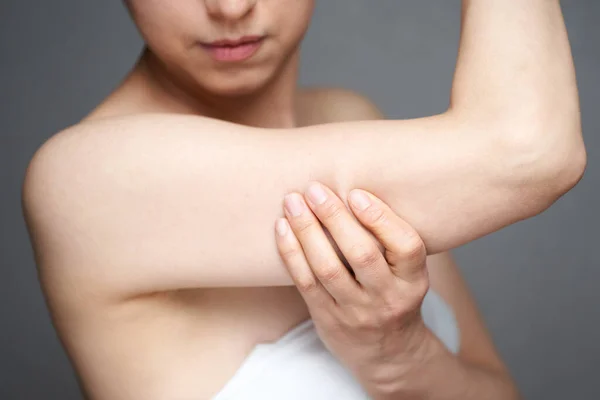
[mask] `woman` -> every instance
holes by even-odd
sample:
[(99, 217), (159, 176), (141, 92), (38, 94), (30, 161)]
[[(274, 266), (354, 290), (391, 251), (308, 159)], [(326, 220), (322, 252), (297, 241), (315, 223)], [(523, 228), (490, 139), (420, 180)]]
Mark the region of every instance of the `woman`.
[[(147, 45), (142, 55), (120, 87), (80, 123), (53, 136), (34, 154), (23, 185), (23, 205), (43, 287), (55, 326), (90, 399), (306, 398), (516, 398), (515, 390), (447, 250), (539, 213), (576, 184), (583, 172), (586, 158), (581, 136), (577, 92), (569, 46), (558, 0), (463, 0), (463, 26), (450, 109), (439, 115), (411, 121), (384, 121), (369, 101), (343, 90), (297, 89), (298, 46), (309, 24), (313, 0), (206, 0), (202, 1), (131, 0), (126, 3)], [(363, 211), (349, 199), (350, 191), (359, 188), (372, 204)]]

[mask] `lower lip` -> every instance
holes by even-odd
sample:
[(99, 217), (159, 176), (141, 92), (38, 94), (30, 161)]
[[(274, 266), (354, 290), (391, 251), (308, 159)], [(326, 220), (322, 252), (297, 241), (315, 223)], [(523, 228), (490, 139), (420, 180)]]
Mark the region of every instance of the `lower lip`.
[(211, 57), (217, 61), (224, 62), (240, 62), (248, 59), (254, 55), (260, 47), (262, 43), (262, 39), (257, 41), (245, 43), (235, 46), (225, 46), (203, 45), (202, 47), (207, 50)]

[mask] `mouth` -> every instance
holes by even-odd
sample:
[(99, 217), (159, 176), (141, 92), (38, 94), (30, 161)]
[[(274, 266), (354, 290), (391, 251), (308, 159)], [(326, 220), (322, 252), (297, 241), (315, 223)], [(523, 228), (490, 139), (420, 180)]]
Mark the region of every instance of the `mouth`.
[(258, 50), (262, 44), (265, 38), (264, 36), (244, 36), (244, 37), (233, 39), (223, 39), (207, 43), (202, 43), (201, 45), (209, 54), (214, 60), (222, 62), (238, 62), (246, 60), (253, 56)]

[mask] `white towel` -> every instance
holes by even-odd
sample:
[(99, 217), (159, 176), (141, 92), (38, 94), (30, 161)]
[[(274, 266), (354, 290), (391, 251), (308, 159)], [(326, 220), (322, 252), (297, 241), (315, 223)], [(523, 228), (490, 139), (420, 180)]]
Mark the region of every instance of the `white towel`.
[[(340, 363), (326, 348), (317, 334), (312, 320), (308, 319), (294, 327), (274, 343), (258, 344), (244, 361), (234, 375), (216, 396), (212, 400), (329, 400), (333, 399), (356, 400), (368, 400), (369, 396), (345, 366)], [(430, 290), (425, 297), (422, 307), (422, 315), (426, 325), (454, 354), (459, 351), (459, 332), (453, 312), (440, 296)]]

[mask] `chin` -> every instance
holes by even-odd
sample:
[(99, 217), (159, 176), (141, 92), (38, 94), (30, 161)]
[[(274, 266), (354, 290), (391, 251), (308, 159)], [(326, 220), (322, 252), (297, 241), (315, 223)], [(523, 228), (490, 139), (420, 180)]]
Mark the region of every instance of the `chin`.
[(203, 85), (208, 92), (212, 94), (216, 95), (220, 97), (239, 97), (251, 95), (258, 92), (264, 85), (258, 84), (249, 84), (247, 81), (242, 84), (237, 84), (229, 82), (219, 85), (209, 84), (211, 85)]
[(217, 74), (210, 79), (203, 78), (199, 84), (208, 92), (218, 96), (227, 97), (236, 97), (253, 95), (262, 90), (272, 79), (272, 75), (263, 71), (243, 71), (233, 74)]

